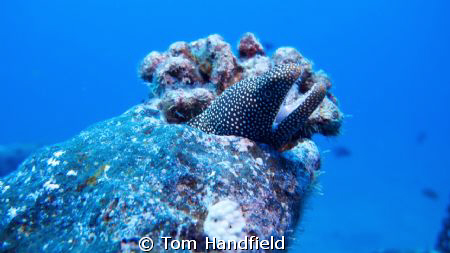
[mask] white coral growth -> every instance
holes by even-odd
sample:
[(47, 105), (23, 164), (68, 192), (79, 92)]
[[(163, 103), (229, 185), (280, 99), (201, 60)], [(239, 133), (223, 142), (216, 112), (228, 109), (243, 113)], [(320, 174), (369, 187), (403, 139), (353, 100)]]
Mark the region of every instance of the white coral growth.
[(239, 204), (235, 202), (228, 199), (225, 199), (213, 205), (208, 208), (208, 214), (204, 223), (204, 231), (208, 236), (211, 241), (213, 237), (219, 240), (223, 240), (227, 241), (232, 240), (238, 241), (244, 238), (244, 234), (243, 230), (245, 226), (246, 222), (242, 212)]

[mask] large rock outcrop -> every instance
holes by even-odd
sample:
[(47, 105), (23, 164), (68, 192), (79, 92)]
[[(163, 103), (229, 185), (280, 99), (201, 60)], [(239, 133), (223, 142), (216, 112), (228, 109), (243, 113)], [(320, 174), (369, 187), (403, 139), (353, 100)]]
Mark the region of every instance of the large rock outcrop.
[[(148, 236), (154, 239), (156, 252), (161, 249), (161, 236), (183, 239), (196, 240), (200, 251), (205, 237), (218, 235), (210, 228), (215, 224), (204, 226), (209, 216), (213, 215), (214, 205), (232, 205), (234, 211), (242, 214), (238, 236), (253, 235), (261, 238), (291, 236), (299, 220), (304, 202), (314, 185), (314, 180), (320, 165), (319, 153), (313, 141), (305, 140), (291, 151), (280, 153), (265, 145), (259, 145), (247, 139), (238, 137), (209, 135), (185, 125), (167, 124), (163, 121), (159, 111), (150, 104), (142, 104), (131, 109), (121, 116), (96, 124), (66, 142), (42, 148), (27, 159), (18, 170), (0, 181), (0, 212), (3, 217), (0, 222), (0, 251), (15, 252), (126, 252), (130, 239)], [(221, 233), (237, 233), (231, 228), (223, 228)], [(232, 220), (224, 224), (233, 224)]]

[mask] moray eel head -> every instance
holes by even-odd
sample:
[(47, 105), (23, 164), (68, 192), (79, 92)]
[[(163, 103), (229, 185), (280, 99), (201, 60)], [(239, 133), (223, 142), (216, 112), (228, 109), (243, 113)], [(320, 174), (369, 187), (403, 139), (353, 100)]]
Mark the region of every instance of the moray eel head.
[(295, 106), (290, 108), (286, 112), (285, 108), (281, 108), (283, 112), (280, 117), (280, 108), (289, 91), (296, 83), (300, 82), (304, 71), (301, 65), (295, 64), (285, 64), (276, 66), (261, 76), (242, 80), (224, 91), (219, 97), (217, 97), (207, 109), (199, 115), (188, 122), (188, 125), (195, 127), (205, 132), (220, 135), (232, 135), (245, 137), (255, 141), (265, 143), (270, 145), (276, 149), (281, 149), (290, 139), (305, 123), (308, 118), (319, 105), (323, 99), (326, 93), (326, 89), (324, 85), (319, 83), (315, 84), (306, 95), (303, 100), (298, 102)]

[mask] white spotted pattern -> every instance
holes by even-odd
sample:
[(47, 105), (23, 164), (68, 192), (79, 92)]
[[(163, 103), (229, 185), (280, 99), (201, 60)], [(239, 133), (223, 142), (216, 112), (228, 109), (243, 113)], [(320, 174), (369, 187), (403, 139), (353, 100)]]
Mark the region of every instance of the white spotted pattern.
[(281, 105), (290, 88), (294, 83), (302, 74), (303, 70), (301, 66), (296, 64), (278, 65), (260, 77), (245, 79), (235, 84), (226, 90), (217, 98), (213, 102), (204, 112), (188, 122), (188, 125), (195, 127), (205, 132), (220, 135), (232, 135), (245, 137), (252, 140), (269, 144), (276, 148), (280, 148), (300, 127), (302, 127), (305, 121), (321, 102), (325, 95), (325, 86), (322, 84), (316, 84), (310, 91), (305, 101), (301, 104), (278, 125), (276, 129), (271, 128)]

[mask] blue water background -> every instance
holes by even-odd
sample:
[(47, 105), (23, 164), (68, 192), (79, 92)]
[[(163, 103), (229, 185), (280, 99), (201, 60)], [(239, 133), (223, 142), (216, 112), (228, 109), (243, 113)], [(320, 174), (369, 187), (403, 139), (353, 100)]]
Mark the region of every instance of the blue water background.
[[(55, 143), (69, 138), (91, 124), (117, 115), (146, 98), (147, 88), (138, 78), (137, 69), (140, 60), (151, 50), (164, 51), (173, 42), (194, 40), (218, 32), (235, 48), (239, 37), (245, 32), (252, 31), (264, 42), (278, 46), (294, 46), (315, 63), (315, 69), (324, 69), (333, 79), (333, 90), (347, 116), (340, 138), (316, 138), (323, 154), (322, 196), (317, 195), (310, 201), (301, 226), (297, 233), (294, 250), (304, 252), (369, 252), (381, 248), (429, 248), (434, 246), (450, 191), (450, 98), (449, 65), (450, 53), (450, 2), (434, 0), (333, 1), (329, 0), (303, 1), (98, 1), (74, 0), (22, 1), (0, 1), (0, 85), (0, 107), (1, 113), (0, 144), (21, 143)], [(352, 152), (350, 157), (337, 157), (331, 151), (338, 146), (344, 146)], [(423, 188), (433, 189), (440, 196), (435, 200), (424, 197)]]

